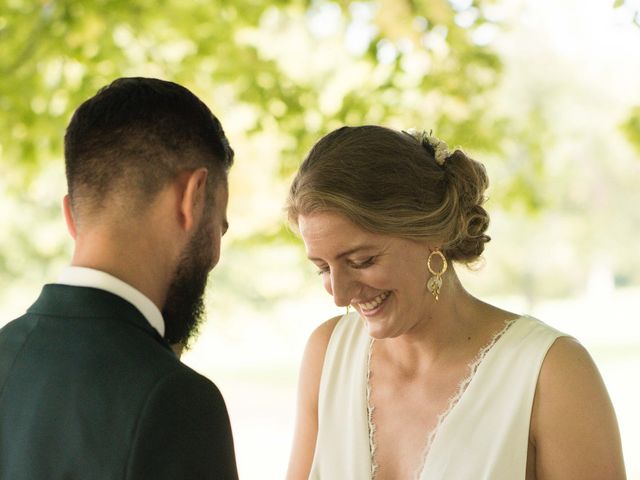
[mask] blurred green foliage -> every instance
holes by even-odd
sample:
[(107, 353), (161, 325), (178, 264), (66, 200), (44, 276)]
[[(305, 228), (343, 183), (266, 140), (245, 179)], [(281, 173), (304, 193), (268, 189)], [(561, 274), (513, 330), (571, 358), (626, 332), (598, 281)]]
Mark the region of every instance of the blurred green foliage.
[(640, 106), (634, 107), (631, 112), (629, 117), (622, 125), (623, 130), (628, 139), (636, 148), (636, 149), (640, 155)]
[[(268, 133), (279, 165), (274, 174), (284, 181), (293, 173), (305, 152), (322, 134), (341, 125), (371, 123), (432, 128), (449, 141), (473, 149), (495, 149), (501, 134), (499, 119), (490, 117), (485, 94), (498, 83), (501, 62), (489, 47), (473, 40), (476, 32), (490, 24), (482, 9), (490, 1), (402, 0), (365, 1), (167, 0), (89, 0), (4, 0), (0, 8), (0, 111), (0, 181), (9, 201), (3, 205), (5, 234), (0, 239), (0, 276), (6, 281), (60, 257), (66, 241), (53, 239), (56, 248), (36, 249), (33, 231), (60, 218), (55, 213), (63, 190), (60, 170), (64, 129), (75, 107), (118, 76), (156, 76), (182, 83), (204, 99), (227, 126), (226, 119), (244, 111), (242, 130), (231, 143), (250, 142), (252, 137)], [(254, 244), (291, 239), (286, 229), (274, 224), (248, 233)]]
[[(640, 106), (633, 108), (627, 121), (623, 123), (622, 128), (628, 139), (636, 148), (639, 153), (640, 151)], [(633, 18), (633, 23), (640, 29), (640, 11), (635, 11)], [(627, 3), (623, 0), (616, 0), (615, 7), (620, 8)]]
[[(635, 106), (630, 112), (629, 118), (622, 124), (622, 128), (628, 140), (634, 145), (638, 152), (640, 152), (640, 106)], [(619, 9), (625, 7), (633, 8), (632, 2), (628, 0), (615, 0), (613, 7)], [(633, 10), (632, 17), (632, 23), (640, 29), (640, 10)]]
[[(61, 157), (61, 142), (66, 121), (77, 105), (118, 76), (153, 72), (202, 92), (224, 90), (234, 102), (251, 106), (255, 116), (252, 129), (259, 132), (265, 122), (277, 122), (279, 131), (292, 139), (282, 151), (283, 173), (293, 171), (302, 153), (326, 130), (343, 123), (386, 122), (403, 106), (403, 118), (424, 121), (423, 102), (398, 104), (398, 92), (411, 88), (418, 95), (433, 95), (434, 115), (430, 115), (430, 126), (454, 142), (462, 140), (469, 147), (495, 145), (495, 133), (486, 121), (479, 96), (496, 83), (500, 60), (488, 49), (472, 42), (472, 32), (488, 21), (482, 16), (481, 2), (411, 1), (362, 2), (221, 0), (215, 1), (153, 0), (97, 0), (82, 2), (67, 0), (7, 0), (0, 13), (0, 39), (3, 53), (0, 59), (0, 107), (4, 113), (0, 121), (0, 141), (3, 164), (10, 163), (16, 179), (28, 182), (41, 170), (44, 163)], [(338, 74), (329, 63), (318, 69), (322, 75), (291, 75), (282, 59), (265, 44), (269, 38), (294, 26), (303, 26), (311, 38), (310, 46), (347, 34), (360, 26), (368, 36), (362, 52), (352, 52), (353, 62), (366, 62), (377, 79), (361, 78), (341, 97), (336, 108), (327, 109), (318, 104), (324, 87)], [(339, 31), (329, 35), (308, 30), (315, 17), (339, 9)], [(428, 74), (416, 76), (408, 64), (412, 57), (431, 64)], [(472, 22), (463, 29), (454, 22), (461, 9), (472, 13)], [(375, 69), (382, 47), (392, 56), (386, 68)], [(454, 119), (437, 106), (450, 101), (458, 107)], [(312, 127), (305, 117), (309, 111), (320, 113)], [(287, 41), (298, 41), (292, 29)], [(424, 46), (430, 36), (434, 47)]]
[[(71, 243), (63, 232), (59, 203), (64, 190), (62, 141), (66, 124), (77, 105), (119, 76), (155, 76), (179, 82), (195, 92), (221, 120), (238, 156), (232, 174), (232, 228), (216, 283), (219, 295), (237, 291), (244, 300), (267, 307), (274, 298), (291, 296), (290, 285), (318, 285), (306, 275), (283, 278), (300, 268), (301, 250), (287, 250), (295, 236), (283, 225), (282, 205), (288, 181), (308, 149), (323, 134), (345, 124), (379, 123), (396, 128), (426, 128), (484, 161), (491, 170), (493, 208), (515, 212), (528, 224), (514, 229), (496, 222), (499, 234), (514, 245), (526, 245), (540, 231), (576, 245), (581, 255), (607, 248), (613, 230), (633, 234), (635, 215), (619, 225), (609, 211), (627, 207), (628, 201), (606, 200), (617, 191), (598, 184), (600, 178), (611, 177), (612, 181), (634, 182), (621, 165), (608, 165), (610, 131), (600, 127), (578, 128), (575, 117), (561, 118), (568, 94), (574, 104), (593, 98), (589, 91), (577, 93), (580, 74), (570, 68), (554, 76), (566, 83), (549, 86), (540, 72), (563, 69), (563, 62), (536, 64), (534, 52), (511, 54), (522, 63), (513, 66), (515, 92), (501, 85), (505, 76), (504, 58), (493, 49), (491, 38), (503, 29), (503, 19), (491, 13), (496, 0), (87, 0), (0, 0), (0, 223), (0, 291), (23, 280), (30, 285), (52, 277), (68, 259)], [(504, 291), (552, 286), (557, 292), (579, 287), (590, 266), (574, 257), (562, 258), (562, 268), (580, 268), (568, 284), (542, 270), (540, 260), (550, 248), (535, 244), (523, 262), (522, 249), (503, 249), (500, 253), (501, 280), (491, 284)], [(611, 260), (621, 278), (633, 281), (637, 265), (621, 255)], [(624, 127), (628, 138), (640, 146), (640, 113), (636, 110)], [(606, 199), (585, 218), (583, 206), (593, 198)], [(576, 154), (597, 173), (575, 168)], [(275, 264), (283, 281), (273, 281)], [(548, 214), (554, 215), (551, 232)]]

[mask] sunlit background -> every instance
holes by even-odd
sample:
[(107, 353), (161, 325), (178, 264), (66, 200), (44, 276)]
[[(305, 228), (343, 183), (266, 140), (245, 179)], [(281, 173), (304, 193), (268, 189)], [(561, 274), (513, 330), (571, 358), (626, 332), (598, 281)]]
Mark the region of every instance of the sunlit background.
[(118, 76), (155, 76), (180, 82), (200, 96), (221, 120), (237, 154), (230, 180), (229, 232), (224, 241), (222, 261), (212, 275), (207, 300), (210, 319), (184, 361), (216, 382), (229, 404), (241, 479), (279, 479), (284, 477), (292, 435), (298, 363), (308, 335), (323, 320), (341, 312), (323, 290), (298, 241), (285, 227), (282, 209), (290, 177), (310, 146), (323, 134), (343, 124), (375, 123), (400, 128), (426, 128), (485, 163), (492, 181), (487, 207), (493, 219), (484, 264), (474, 272), (459, 268), (468, 290), (500, 306), (535, 316), (578, 338), (590, 350), (604, 377), (618, 415), (629, 479), (640, 480), (640, 253), (640, 0), (383, 0), (379, 1), (153, 0), (50, 1), (0, 0), (0, 326), (23, 312), (38, 295), (41, 284), (53, 281), (69, 260), (72, 246), (59, 209), (65, 187), (61, 140), (72, 110), (99, 88)]

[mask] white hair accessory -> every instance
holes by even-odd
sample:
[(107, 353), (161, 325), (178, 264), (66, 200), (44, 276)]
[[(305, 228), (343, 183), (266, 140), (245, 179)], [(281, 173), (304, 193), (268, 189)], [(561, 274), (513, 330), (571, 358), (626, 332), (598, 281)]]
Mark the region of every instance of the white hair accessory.
[(426, 130), (419, 131), (415, 129), (410, 129), (405, 132), (420, 142), (424, 146), (429, 145), (430, 149), (433, 150), (435, 160), (438, 165), (443, 166), (450, 154), (447, 143), (432, 135), (432, 131), (427, 132)]

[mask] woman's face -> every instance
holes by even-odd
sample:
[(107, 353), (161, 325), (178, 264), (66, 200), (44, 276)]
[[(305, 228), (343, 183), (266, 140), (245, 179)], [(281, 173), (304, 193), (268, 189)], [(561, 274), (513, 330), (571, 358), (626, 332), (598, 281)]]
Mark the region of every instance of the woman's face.
[(375, 338), (393, 338), (408, 332), (427, 316), (433, 301), (427, 293), (426, 284), (429, 275), (426, 265), (429, 250), (426, 243), (384, 235), (371, 233), (362, 229), (340, 214), (332, 212), (317, 212), (307, 215), (301, 215), (298, 220), (299, 227), (309, 259), (317, 266), (327, 292), (333, 296), (337, 306), (353, 305), (366, 321), (370, 335)]

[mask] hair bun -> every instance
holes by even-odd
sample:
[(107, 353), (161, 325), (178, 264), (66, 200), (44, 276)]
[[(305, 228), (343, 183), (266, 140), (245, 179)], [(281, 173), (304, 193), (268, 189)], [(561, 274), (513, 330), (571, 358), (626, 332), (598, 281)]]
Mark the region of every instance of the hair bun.
[(487, 173), (483, 165), (467, 156), (463, 151), (457, 150), (448, 157), (444, 166), (448, 187), (445, 196), (445, 203), (450, 203), (452, 214), (455, 218), (456, 228), (456, 235), (444, 247), (445, 252), (452, 260), (469, 263), (475, 261), (483, 252), (484, 244), (491, 240), (485, 233), (489, 225), (489, 216), (483, 205), (486, 199), (485, 192), (489, 184)]

